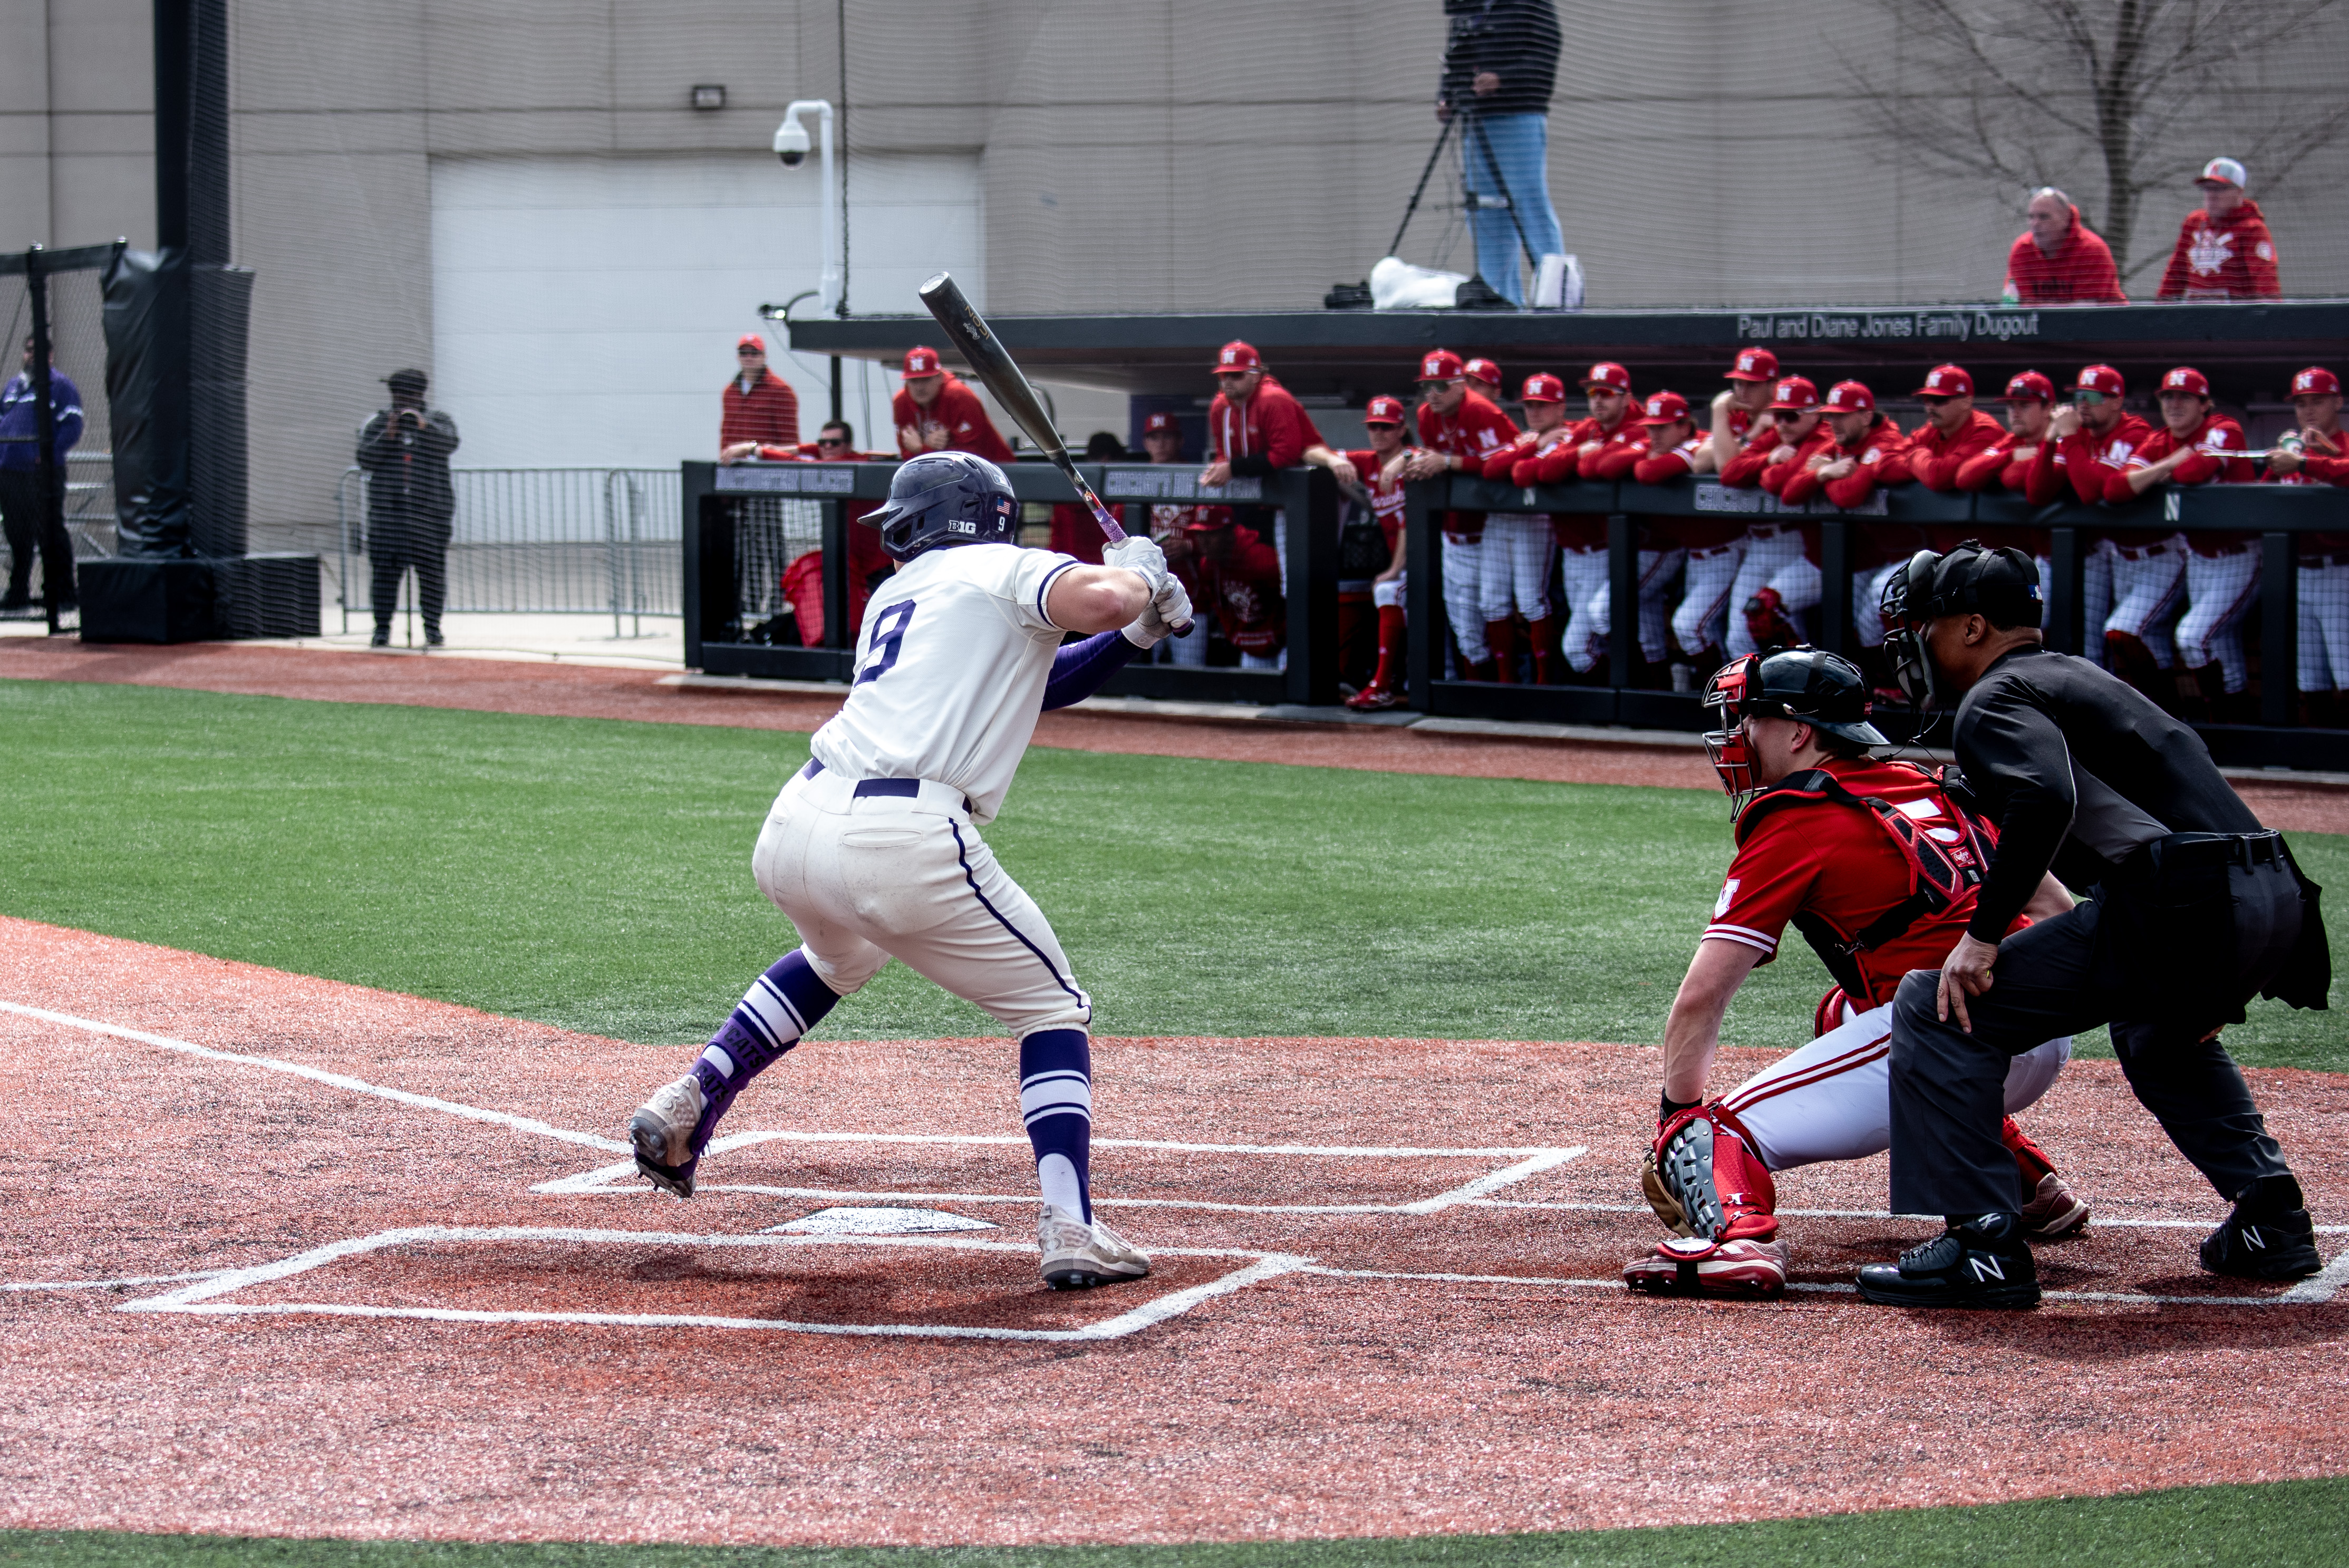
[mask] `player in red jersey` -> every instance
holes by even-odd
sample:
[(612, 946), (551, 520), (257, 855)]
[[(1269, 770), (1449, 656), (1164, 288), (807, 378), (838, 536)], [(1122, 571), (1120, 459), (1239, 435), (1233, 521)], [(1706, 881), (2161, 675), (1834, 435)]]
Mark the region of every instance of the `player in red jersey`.
[(1219, 489), (1233, 476), (1262, 478), (1302, 463), (1309, 449), (1324, 445), (1321, 436), (1295, 397), (1264, 369), (1257, 349), (1236, 339), (1221, 347), (1213, 371), (1218, 389), (1208, 411), (1209, 459), (1199, 479), (1202, 485)]
[(1226, 641), (1240, 654), (1241, 669), (1278, 671), (1285, 644), (1285, 603), (1282, 570), (1278, 550), (1255, 529), (1238, 524), (1230, 507), (1204, 508), (1185, 529), (1194, 570)]
[(1708, 436), (1702, 459), (1693, 471), (1717, 471), (1775, 421), (1771, 407), (1779, 376), (1777, 356), (1772, 351), (1754, 346), (1740, 350), (1725, 376), (1731, 386), (1713, 398)]
[(1505, 401), (1505, 384), (1503, 373), (1495, 362), (1485, 357), (1472, 357), (1464, 360), (1463, 373), (1472, 390), (1478, 393), (1497, 407)]
[(1372, 582), (1371, 601), (1377, 614), (1377, 665), (1367, 686), (1345, 699), (1346, 706), (1362, 711), (1376, 711), (1401, 706), (1407, 576), (1404, 537), (1405, 466), (1411, 454), (1403, 437), (1404, 404), (1394, 397), (1378, 396), (1368, 401), (1364, 422), (1371, 447), (1321, 457), (1320, 464), (1336, 469), (1339, 456), (1359, 479), (1385, 541), (1390, 560)]
[[(1644, 452), (1619, 444), (1603, 449), (1595, 460), (1599, 479), (1627, 478), (1644, 485), (1667, 485), (1691, 476), (1704, 459), (1707, 437), (1698, 430), (1684, 397), (1668, 390), (1651, 394), (1640, 407), (1638, 419), (1647, 439)], [(1688, 552), (1674, 526), (1683, 520), (1641, 518), (1635, 542), (1635, 593), (1637, 640), (1641, 658), (1651, 665), (1669, 658), (1670, 614), (1665, 598), (1673, 582), (1682, 576)], [(1584, 617), (1589, 637), (1603, 648), (1610, 643), (1613, 608), (1611, 584), (1603, 574), (1583, 605), (1575, 607)]]
[[(1481, 474), (1485, 460), (1517, 438), (1517, 428), (1495, 404), (1467, 387), (1461, 357), (1440, 348), (1423, 356), (1418, 375), (1422, 400), (1417, 414), (1419, 447), (1405, 462), (1406, 480), (1433, 479), (1447, 473)], [(1443, 598), (1455, 646), (1468, 679), (1499, 679), (1499, 650), (1488, 644), (1484, 583), (1487, 568), (1484, 559), (1485, 516), (1481, 513), (1448, 511), (1444, 514), (1441, 561)]]
[[(1594, 364), (1582, 380), (1588, 416), (1568, 427), (1564, 437), (1520, 469), (1521, 478), (1547, 484), (1597, 479), (1597, 467), (1611, 454), (1623, 453), (1626, 466), (1646, 451), (1647, 438), (1626, 367), (1613, 361)], [(1560, 573), (1568, 617), (1562, 647), (1568, 664), (1577, 675), (1588, 675), (1606, 653), (1606, 636), (1591, 615), (1591, 604), (1607, 588), (1607, 525), (1604, 512), (1560, 512), (1551, 514), (1552, 532), (1560, 550)]]
[[(2116, 668), (2152, 669), (2152, 655), (2143, 639), (2147, 627), (2159, 628), (2166, 621), (2165, 606), (2182, 583), (2183, 559), (2166, 531), (2131, 530), (2102, 533), (2090, 548), (2083, 615), (2085, 656), (2102, 665), (2118, 659)], [(2044, 438), (2025, 477), (2023, 494), (2033, 507), (2075, 497), (2083, 505), (2102, 502), (2108, 484), (2152, 430), (2147, 420), (2124, 409), (2125, 381), (2118, 370), (2107, 365), (2090, 365), (2077, 374), (2069, 403), (2054, 409)]]
[[(1495, 679), (1513, 680), (1513, 660), (1506, 652), (1515, 642), (1513, 614), (1525, 617), (1536, 685), (1552, 684), (1553, 652), (1557, 643), (1557, 613), (1547, 595), (1557, 555), (1550, 514), (1495, 511), (1486, 514), (1480, 552), (1480, 612), (1486, 620), (1486, 641), (1495, 656)], [(1521, 397), (1528, 425), (1483, 460), (1481, 477), (1501, 483), (1514, 483), (1520, 469), (1529, 472), (1541, 455), (1568, 438), (1563, 382), (1556, 376), (1539, 372), (1525, 381)]]
[(1916, 392), (1928, 419), (1908, 435), (1908, 468), (1913, 478), (1930, 490), (1951, 494), (1960, 490), (1959, 476), (1965, 463), (1998, 443), (2007, 434), (1992, 417), (1975, 408), (1971, 376), (1961, 367), (1946, 364), (1932, 368)]
[(2049, 434), (2054, 395), (2052, 380), (2033, 369), (2020, 373), (2008, 381), (2003, 396), (2008, 416), (2006, 429), (1990, 446), (1961, 464), (1955, 478), (1958, 490), (1977, 493), (2002, 490), (2018, 495), (2024, 493), (2029, 470)]
[[(1626, 1267), (1630, 1287), (1662, 1294), (1772, 1295), (1784, 1288), (1788, 1250), (1779, 1238), (1773, 1173), (1822, 1161), (1866, 1159), (1889, 1147), (1890, 1002), (1905, 973), (1941, 964), (1972, 917), (1994, 830), (1968, 812), (1962, 794), (1915, 764), (1871, 760), (1868, 748), (1886, 743), (1869, 721), (1867, 685), (1857, 666), (1823, 650), (1798, 647), (1739, 660), (1716, 674), (1705, 697), (1720, 726), (1704, 739), (1733, 807), (1738, 848), (1667, 1022), (1660, 1122), (1641, 1182), (1659, 1215), (1677, 1234)], [(1729, 1003), (1754, 967), (1774, 961), (1790, 923), (1817, 952), (1836, 983), (1816, 1009), (1814, 1040), (1715, 1100), (1703, 1099)], [(2050, 1087), (2071, 1051), (2065, 1037), (2015, 1057), (2005, 1081), (2005, 1136), (2031, 1197), (2023, 1224), (2043, 1239), (2077, 1233), (2088, 1211), (2012, 1119)], [(2070, 908), (2072, 900), (2050, 876), (2016, 925)]]
[[(1159, 661), (1181, 667), (1206, 667), (1213, 617), (1192, 557), (1188, 526), (1195, 521), (1228, 521), (1228, 509), (1176, 502), (1153, 502), (1148, 509), (1147, 524), (1152, 541), (1160, 544), (1171, 570), (1182, 583), (1196, 611), (1191, 632), (1180, 636), (1168, 636), (1158, 644)], [(1162, 410), (1146, 416), (1142, 437), (1145, 456), (1153, 465), (1174, 465), (1184, 461), (1182, 426), (1178, 417)]]
[(799, 441), (797, 393), (767, 366), (763, 336), (746, 333), (737, 341), (738, 372), (722, 391), (719, 460), (730, 463), (750, 460), (761, 455), (761, 447), (795, 447)]
[(1012, 454), (988, 417), (979, 398), (960, 378), (946, 372), (936, 349), (916, 346), (905, 356), (903, 386), (892, 400), (899, 455), (909, 458), (926, 451), (965, 450), (1000, 464), (1012, 461)]
[[(2340, 727), (2349, 722), (2349, 532), (2305, 532), (2296, 535), (2298, 622), (2297, 675), (2304, 724)], [(2275, 483), (2349, 485), (2349, 438), (2339, 422), (2344, 402), (2341, 381), (2329, 369), (2313, 366), (2295, 374), (2290, 396), (2299, 421), (2299, 429), (2282, 439), (2269, 459), (2268, 477)]]
[[(2248, 663), (2240, 634), (2240, 621), (2258, 593), (2261, 544), (2257, 535), (2226, 531), (2193, 531), (2183, 535), (2185, 608), (2173, 634), (2179, 667), (2178, 697), (2206, 716), (2247, 721), (2249, 713), (2211, 713), (2214, 707), (2237, 707), (2247, 688)], [(2181, 366), (2165, 374), (2157, 393), (2164, 426), (2151, 432), (2107, 482), (2106, 499), (2116, 503), (2130, 500), (2158, 484), (2251, 483), (2257, 476), (2240, 424), (2214, 411), (2208, 380), (2197, 368)], [(2148, 637), (2146, 642), (2162, 668), (2162, 642)]]
[(2156, 299), (2212, 300), (2236, 298), (2281, 298), (2276, 249), (2259, 206), (2243, 193), (2247, 176), (2240, 161), (2225, 157), (2211, 159), (2195, 182), (2203, 194), (2203, 205), (2186, 215)]
[[(780, 578), (781, 596), (792, 604), (803, 646), (822, 646), (825, 636), (821, 550), (809, 550), (795, 557)], [(848, 624), (852, 630), (861, 626), (870, 595), (882, 581), (895, 573), (896, 562), (883, 551), (877, 530), (850, 527), (846, 530), (849, 553), (849, 591)], [(893, 460), (889, 454), (856, 450), (852, 425), (835, 419), (822, 425), (816, 441), (792, 446), (761, 443), (752, 455), (761, 461), (860, 462)], [(842, 503), (849, 525), (880, 506), (881, 501), (850, 499)]]

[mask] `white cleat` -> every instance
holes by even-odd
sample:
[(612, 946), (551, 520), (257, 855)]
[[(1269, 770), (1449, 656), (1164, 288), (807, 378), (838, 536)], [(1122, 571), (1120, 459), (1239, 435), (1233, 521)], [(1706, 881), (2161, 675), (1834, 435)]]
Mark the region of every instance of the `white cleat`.
[(638, 1171), (658, 1187), (681, 1200), (693, 1197), (698, 1156), (693, 1151), (693, 1140), (706, 1109), (705, 1097), (698, 1079), (689, 1074), (661, 1088), (631, 1117), (627, 1130)]
[(1089, 1224), (1077, 1215), (1057, 1206), (1044, 1205), (1040, 1212), (1039, 1227), (1042, 1279), (1053, 1290), (1084, 1289), (1145, 1277), (1151, 1273), (1149, 1258), (1098, 1221)]

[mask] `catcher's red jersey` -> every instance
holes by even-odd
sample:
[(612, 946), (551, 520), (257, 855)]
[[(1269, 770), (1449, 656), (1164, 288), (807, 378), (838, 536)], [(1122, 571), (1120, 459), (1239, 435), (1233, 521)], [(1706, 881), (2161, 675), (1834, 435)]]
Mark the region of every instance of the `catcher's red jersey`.
[[(1764, 819), (1741, 847), (1726, 876), (1702, 938), (1737, 943), (1761, 951), (1764, 964), (1775, 958), (1785, 929), (1799, 913), (1816, 913), (1849, 937), (1907, 899), (1912, 891), (1909, 866), (1891, 837), (1866, 810), (1819, 799), (1787, 805)], [(1852, 956), (1866, 982), (1867, 997), (1851, 997), (1862, 1008), (1889, 1004), (1902, 976), (1913, 969), (1940, 967), (1965, 929), (1977, 900), (1971, 887), (1939, 914), (1922, 915), (1897, 938)], [(1928, 774), (1906, 764), (1831, 759), (1820, 765), (1855, 794), (1885, 799), (1942, 842), (1953, 841), (1958, 830), (1953, 808)]]

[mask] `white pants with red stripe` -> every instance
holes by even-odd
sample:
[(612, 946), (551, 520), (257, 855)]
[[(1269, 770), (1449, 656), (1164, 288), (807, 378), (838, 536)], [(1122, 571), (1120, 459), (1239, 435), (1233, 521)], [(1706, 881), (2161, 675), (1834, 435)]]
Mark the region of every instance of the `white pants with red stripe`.
[(2248, 687), (2248, 663), (2240, 634), (2240, 620), (2257, 597), (2261, 571), (2261, 544), (2254, 539), (2239, 549), (2216, 555), (2189, 552), (2185, 580), (2188, 609), (2177, 626), (2176, 636), (2180, 665), (2187, 669), (2199, 669), (2215, 661), (2221, 668), (2224, 692), (2235, 696)]
[(2298, 687), (2302, 692), (2349, 691), (2349, 555), (2329, 559), (2339, 562), (2318, 566), (2301, 565), (2297, 570), (2298, 615)]
[(2103, 624), (2106, 634), (2119, 633), (2137, 639), (2147, 651), (2159, 669), (2172, 668), (2175, 650), (2171, 634), (2182, 603), (2188, 551), (2181, 535), (2148, 547), (2116, 546), (2110, 565), (2114, 607)]
[(1485, 636), (1485, 625), (1480, 596), (1480, 581), (1484, 546), (1481, 542), (1465, 542), (1445, 535), (1441, 540), (1441, 586), (1445, 613), (1462, 660), (1470, 665), (1482, 664), (1491, 657)]
[[(1889, 1148), (1889, 1061), (1892, 1009), (1888, 1006), (1854, 1015), (1847, 1005), (1847, 1023), (1787, 1056), (1723, 1097), (1723, 1101), (1753, 1136), (1766, 1168), (1775, 1171), (1820, 1161), (1862, 1160)], [(2053, 1084), (2072, 1049), (2069, 1036), (2048, 1041), (2012, 1059), (2004, 1088), (2004, 1110), (2011, 1116), (2038, 1100)]]
[(1785, 617), (1798, 632), (1808, 633), (1806, 614), (1820, 603), (1823, 588), (1820, 569), (1806, 558), (1802, 537), (1794, 526), (1766, 525), (1748, 531), (1744, 542), (1744, 553), (1732, 587), (1728, 607), (1726, 650), (1733, 659), (1758, 651), (1744, 617), (1744, 605), (1765, 587), (1777, 591)]
[(1570, 666), (1578, 673), (1588, 673), (1607, 652), (1607, 631), (1593, 622), (1593, 600), (1604, 600), (1608, 591), (1609, 554), (1604, 549), (1562, 549), (1560, 558), (1563, 595), (1569, 616), (1563, 638), (1563, 652)]
[(1531, 622), (1550, 616), (1549, 586), (1557, 547), (1547, 514), (1495, 513), (1486, 515), (1482, 546), (1478, 595), (1483, 617), (1487, 623), (1508, 619), (1514, 611)]
[(1682, 652), (1694, 657), (1708, 648), (1723, 648), (1726, 634), (1725, 617), (1743, 559), (1744, 545), (1742, 541), (1724, 545), (1691, 550), (1686, 559), (1682, 598), (1671, 619), (1671, 634)]
[[(1668, 624), (1664, 599), (1673, 581), (1682, 573), (1686, 552), (1680, 550), (1661, 551), (1644, 549), (1637, 551), (1637, 634), (1641, 655), (1651, 663), (1662, 663), (1668, 652), (1666, 638)], [(1602, 652), (1607, 647), (1612, 630), (1612, 584), (1602, 578), (1599, 587), (1588, 596), (1583, 611), (1589, 634)]]

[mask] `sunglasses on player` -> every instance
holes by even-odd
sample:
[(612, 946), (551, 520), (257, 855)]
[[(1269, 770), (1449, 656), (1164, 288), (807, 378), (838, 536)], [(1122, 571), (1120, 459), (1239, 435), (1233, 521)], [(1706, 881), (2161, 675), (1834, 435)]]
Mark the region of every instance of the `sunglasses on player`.
[(820, 436), (816, 444), (821, 448), (838, 448), (846, 447), (849, 443), (845, 438), (830, 436)]

